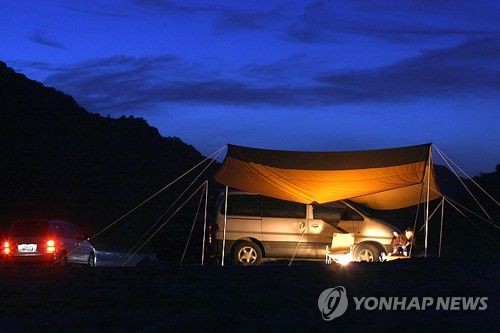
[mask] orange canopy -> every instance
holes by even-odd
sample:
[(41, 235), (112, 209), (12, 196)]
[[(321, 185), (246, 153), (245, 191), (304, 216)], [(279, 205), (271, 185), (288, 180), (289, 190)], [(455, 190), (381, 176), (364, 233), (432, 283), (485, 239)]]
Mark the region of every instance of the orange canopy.
[(359, 203), (374, 209), (386, 210), (403, 208), (426, 201), (427, 179), (430, 179), (430, 200), (442, 197), (435, 179), (433, 164), (428, 165), (432, 144), (425, 144), (409, 147), (374, 150), (342, 152), (295, 152), (259, 149), (228, 145), (228, 151), (222, 166), (214, 178), (220, 183), (241, 190), (301, 203), (322, 203), (346, 199)]

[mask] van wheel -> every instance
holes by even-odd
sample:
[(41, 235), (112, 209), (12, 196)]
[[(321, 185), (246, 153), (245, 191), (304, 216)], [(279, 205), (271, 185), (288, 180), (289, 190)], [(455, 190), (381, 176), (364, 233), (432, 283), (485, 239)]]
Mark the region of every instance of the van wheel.
[(362, 244), (358, 246), (354, 252), (354, 259), (355, 261), (374, 262), (379, 261), (380, 254), (381, 254), (379, 249), (375, 246), (371, 244)]
[(234, 249), (233, 254), (233, 262), (237, 265), (247, 266), (254, 265), (258, 265), (262, 258), (262, 252), (259, 246), (252, 242), (247, 241), (239, 243)]

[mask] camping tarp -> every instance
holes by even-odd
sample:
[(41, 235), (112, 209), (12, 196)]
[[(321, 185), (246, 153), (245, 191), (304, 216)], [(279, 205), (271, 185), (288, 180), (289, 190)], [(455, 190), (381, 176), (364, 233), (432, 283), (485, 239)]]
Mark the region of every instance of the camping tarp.
[(435, 178), (433, 164), (428, 165), (431, 144), (388, 149), (336, 152), (297, 152), (260, 149), (229, 145), (227, 155), (215, 178), (220, 183), (241, 190), (290, 201), (305, 203), (322, 203), (346, 199), (359, 203), (374, 209), (386, 210), (404, 208), (427, 200), (427, 179), (430, 179), (430, 200), (441, 197)]

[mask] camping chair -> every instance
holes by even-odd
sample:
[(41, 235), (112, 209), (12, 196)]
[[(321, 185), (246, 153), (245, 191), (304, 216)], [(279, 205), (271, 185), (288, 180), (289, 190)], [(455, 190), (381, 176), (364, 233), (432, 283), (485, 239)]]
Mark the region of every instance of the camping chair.
[(332, 241), (331, 246), (326, 245), (325, 258), (325, 263), (330, 264), (333, 262), (339, 263), (340, 261), (345, 262), (351, 260), (351, 252), (354, 245), (354, 233), (333, 233)]

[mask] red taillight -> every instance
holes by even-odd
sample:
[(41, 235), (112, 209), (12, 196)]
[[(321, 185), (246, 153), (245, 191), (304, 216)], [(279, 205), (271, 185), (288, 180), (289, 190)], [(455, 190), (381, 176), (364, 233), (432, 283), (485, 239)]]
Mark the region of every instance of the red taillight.
[(48, 240), (47, 243), (47, 253), (54, 253), (56, 251), (55, 242), (54, 240)]
[(5, 241), (4, 244), (3, 250), (3, 254), (7, 255), (10, 254), (10, 245), (8, 241)]

